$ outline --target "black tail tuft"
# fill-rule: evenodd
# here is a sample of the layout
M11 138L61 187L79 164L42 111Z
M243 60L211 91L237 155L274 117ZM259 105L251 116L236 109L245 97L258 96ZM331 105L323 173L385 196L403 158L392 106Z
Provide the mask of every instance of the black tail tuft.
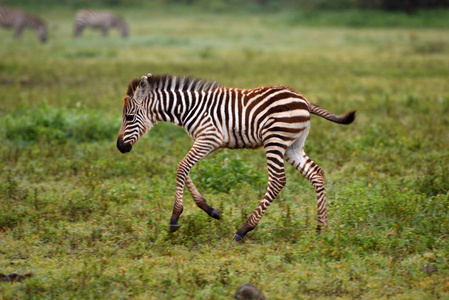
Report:
M314 114L321 117L333 122L341 124L348 124L352 123L355 119L356 115L356 110L352 111L349 112L343 115L336 115L317 105L312 103L309 103L310 113Z
M341 124L350 124L355 120L356 116L356 110L349 112L344 115L341 120Z

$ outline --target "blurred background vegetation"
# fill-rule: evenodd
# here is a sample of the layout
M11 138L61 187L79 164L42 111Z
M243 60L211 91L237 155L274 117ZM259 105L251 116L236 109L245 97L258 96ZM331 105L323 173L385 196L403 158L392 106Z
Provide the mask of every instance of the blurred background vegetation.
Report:
M109 8L113 10L118 10L128 8L158 10L187 13L192 12L231 13L235 14L250 13L265 13L269 14L281 12L289 12L290 17L286 17L293 24L298 25L302 24L316 26L381 27L438 27L445 28L449 27L447 20L449 14L445 8L449 8L449 0L376 0L372 1L366 0L340 0L336 1L328 0L190 0L153 0L149 1L137 0L98 0L94 1L84 0L45 0L41 1L25 0L1 0L0 5L26 8L37 12L44 11L50 7L63 7L67 9L94 8Z
M217 8L239 9L253 6L264 7L267 9L277 8L278 9L301 8L308 9L364 9L401 10L412 14L416 9L429 8L440 8L449 6L449 0L154 0L150 1L140 0L98 0L94 1L84 0L44 0L40 1L26 0L21 0L17 1L11 0L2 0L0 3L8 5L35 5L39 6L52 5L88 6L95 5L111 6L130 5L134 5L145 6L149 4L165 5L174 4L192 5L201 8L209 9L214 7Z

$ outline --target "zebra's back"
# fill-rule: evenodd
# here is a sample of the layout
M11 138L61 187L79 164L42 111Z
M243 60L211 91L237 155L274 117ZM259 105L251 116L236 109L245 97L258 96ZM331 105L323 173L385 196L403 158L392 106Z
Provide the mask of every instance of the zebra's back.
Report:
M111 13L103 11L89 10L81 10L76 13L75 18L75 23L87 26L96 27L101 27L105 24L107 24L111 25L112 21L114 17Z
M36 31L41 41L44 42L47 40L47 27L46 22L38 17L24 11L18 9L14 9L5 7L0 7L0 25L6 28L12 28L15 32L14 37L19 39L25 26Z
M207 128L209 136L214 138L219 147L228 148L257 148L261 146L269 139L275 140L281 138L287 147L297 138L301 131L308 127L310 116L307 100L298 93L284 86L272 86L253 89L218 88L210 91L203 91L197 94L197 98L202 98L191 104L190 112L182 121L182 125L193 140L204 133L204 128Z
M75 16L74 20L75 24L75 36L79 36L81 33L84 27L98 28L103 30L103 35L107 35L110 28L115 27L120 31L122 36L125 37L128 35L128 24L123 20L119 17L112 13L106 11L92 10L83 9L78 11Z
M17 24L27 23L27 18L35 18L35 17L28 14L21 10L4 7L0 7L0 24L7 28L13 27Z

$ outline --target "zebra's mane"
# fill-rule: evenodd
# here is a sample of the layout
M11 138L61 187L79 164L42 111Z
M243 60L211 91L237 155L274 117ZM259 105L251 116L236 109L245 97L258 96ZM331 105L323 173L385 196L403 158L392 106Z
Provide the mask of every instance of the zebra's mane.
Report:
M151 90L164 90L187 91L206 91L216 89L222 86L218 82L214 81L200 79L187 76L178 76L166 74L164 75L153 75L148 78L148 83ZM140 79L133 79L128 86L127 95L131 97L136 89L140 82Z
M139 84L140 80L141 79L134 79L129 83L128 88L126 94L130 97L132 97L133 96L136 89Z

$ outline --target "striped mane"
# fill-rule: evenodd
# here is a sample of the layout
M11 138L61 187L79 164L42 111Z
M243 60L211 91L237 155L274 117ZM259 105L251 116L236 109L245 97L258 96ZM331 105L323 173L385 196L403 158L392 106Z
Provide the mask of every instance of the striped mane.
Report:
M135 91L139 84L140 80L141 79L134 79L129 83L128 88L126 94L130 97L132 97L133 96Z
M154 75L148 78L148 82L151 87L156 90L165 90L163 89L182 91L203 91L212 90L220 87L220 84L218 82L206 80L185 76L179 76L164 74L166 75Z
M216 89L222 86L218 82L185 76L179 76L164 74L166 75L153 75L148 78L148 83L152 90L164 90L191 91L206 91ZM139 84L140 79L135 79L130 82L128 86L127 95L131 97Z

